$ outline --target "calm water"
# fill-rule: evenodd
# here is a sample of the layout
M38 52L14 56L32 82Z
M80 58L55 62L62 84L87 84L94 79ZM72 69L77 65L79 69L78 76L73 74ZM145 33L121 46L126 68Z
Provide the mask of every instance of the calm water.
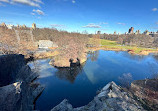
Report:
M33 63L29 64L33 69L35 65L40 74L40 77L36 80L39 82L44 85L45 85L45 89L41 95L37 100L36 103L35 108L40 110L42 111L46 111L51 109L58 104L64 99L68 99L71 104L75 107L79 107L80 106L85 105L93 99L96 94L97 91L99 90L109 82L113 81L117 83L118 85L127 86L128 82L130 82L134 80L138 80L148 78L152 78L154 74L158 73L158 56L151 55L147 56L133 56L127 53L128 52L123 52L105 51L101 50L91 54L88 54L88 59L85 64L81 67L74 67L76 68L70 70L70 68L61 69L57 69L49 65L49 59L42 60L38 60Z

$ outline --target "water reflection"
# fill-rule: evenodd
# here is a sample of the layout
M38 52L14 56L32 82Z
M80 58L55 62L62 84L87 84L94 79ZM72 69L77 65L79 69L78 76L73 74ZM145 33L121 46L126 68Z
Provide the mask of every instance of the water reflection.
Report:
M123 56L130 59L138 61L141 61L147 57L148 56L140 55L133 55L128 53L122 52L121 51L122 55Z
M97 82L97 77L95 76L95 72L99 67L99 65L94 63L91 63L91 65L85 65L85 67L83 69L89 81L93 84Z
M67 80L71 82L71 83L75 83L74 82L78 74L82 71L82 67L84 66L81 65L75 65L77 66L73 66L65 68L56 68L58 69L55 73L55 74L58 78Z
M153 55L153 56L157 61L158 59L158 55Z
M92 52L93 51L89 52L89 56L88 59L90 59L92 61L97 61L99 55L99 51L94 51Z
M38 73L40 76L37 78L46 78L54 75L54 72L57 70L55 68L48 64L50 60L51 59L48 59L44 60L39 60L31 62L28 64L34 72Z
M130 88L130 84L133 80L132 74L130 73L126 73L128 74L123 74L123 75L118 77L119 82L122 87Z

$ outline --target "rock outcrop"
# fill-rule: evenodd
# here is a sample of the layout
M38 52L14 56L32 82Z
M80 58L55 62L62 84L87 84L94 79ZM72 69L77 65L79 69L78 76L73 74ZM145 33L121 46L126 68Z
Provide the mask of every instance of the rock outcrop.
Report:
M62 58L61 55L56 56L52 59L51 60L49 63L51 65L55 67L61 68L64 67L62 68L71 67L73 65L77 65L84 64L85 63L87 59L86 55L88 54L85 53L81 55L83 56L80 58L73 59L69 58L65 58L63 54Z
M139 80L135 81L131 84L131 88L133 92L134 95L139 99L141 103L145 105L148 109L148 110L153 111L151 110L156 111L158 110L158 79L147 79L145 80Z
M89 104L82 107L74 108L72 106L66 99L64 100L58 105L51 110L52 111L145 111L141 105L130 96L129 96L127 92L125 92L120 88L122 87L117 86L114 82L110 82L112 83L107 84L94 99Z
M2 55L4 56L0 56L0 86L1 84L0 91L0 110L3 111L18 111L33 110L34 108L33 102L42 91L45 88L38 83L33 82L33 80L37 78L38 76L39 75L31 71L30 67L28 66L27 65L24 59L24 56L22 55Z

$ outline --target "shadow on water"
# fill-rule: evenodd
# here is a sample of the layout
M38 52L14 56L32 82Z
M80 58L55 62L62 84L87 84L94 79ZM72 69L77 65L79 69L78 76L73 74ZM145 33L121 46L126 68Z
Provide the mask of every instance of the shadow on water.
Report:
M80 64L80 61L77 57L77 61L75 64L72 59L68 60L70 61L70 67L65 67L61 68L59 67L55 67L59 70L56 72L55 73L55 74L58 78L67 80L71 82L71 83L75 83L74 82L78 74L82 71L84 64Z

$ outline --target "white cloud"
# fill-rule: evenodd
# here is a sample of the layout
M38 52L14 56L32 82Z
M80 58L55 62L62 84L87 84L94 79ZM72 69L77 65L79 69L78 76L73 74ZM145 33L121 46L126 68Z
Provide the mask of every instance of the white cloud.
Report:
M127 25L124 23L118 23L116 24L123 25Z
M37 10L33 9L33 13L32 14L34 13L35 16L35 13L39 15L44 15L44 12L38 9Z
M153 8L152 11L158 11L158 8Z
M13 0L13 3L18 3L27 5L36 7L40 7L39 3L29 0Z
M40 0L0 0L0 2L3 2L8 3L13 5L14 4L22 4L31 6L35 7L39 7L41 6L39 5L44 3Z
M155 23L158 25L158 22Z
M72 3L76 3L76 1L74 0L72 0Z
M101 26L93 23L91 23L85 26L82 27L84 28L101 28Z
M76 1L77 0L56 0L59 1L70 2L74 3L75 5Z
M31 15L35 15L36 14L32 12Z
M43 4L44 3L40 0L32 0L35 2Z

